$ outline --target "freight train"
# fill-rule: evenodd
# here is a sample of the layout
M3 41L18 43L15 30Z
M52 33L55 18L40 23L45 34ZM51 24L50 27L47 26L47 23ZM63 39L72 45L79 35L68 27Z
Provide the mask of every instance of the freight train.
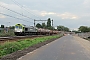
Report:
M38 28L33 26L27 26L23 24L16 24L15 27L15 32L14 30L15 35L19 36L32 35L48 35L57 34L61 32L59 31L55 31L47 29Z

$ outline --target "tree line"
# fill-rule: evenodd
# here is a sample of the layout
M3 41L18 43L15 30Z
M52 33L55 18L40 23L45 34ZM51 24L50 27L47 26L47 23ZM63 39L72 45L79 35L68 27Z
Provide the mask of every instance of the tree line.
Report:
M60 31L65 31L69 32L70 31L69 28L61 25L59 25L58 27L57 25L57 30Z
M81 26L77 29L80 29L77 31L84 32L90 32L90 27L86 26Z
M74 30L71 32L79 33L83 33L90 32L90 27L86 26L80 26L78 29L78 31Z
M51 26L51 19L49 18L48 17L47 24L43 23L42 24L38 23L36 25L37 28L41 28L53 30L64 31L69 31L69 28L61 25L57 26L57 29L54 28L56 27Z
M14 29L15 27L16 26L12 26L6 27L3 25L2 24L0 28L7 28Z

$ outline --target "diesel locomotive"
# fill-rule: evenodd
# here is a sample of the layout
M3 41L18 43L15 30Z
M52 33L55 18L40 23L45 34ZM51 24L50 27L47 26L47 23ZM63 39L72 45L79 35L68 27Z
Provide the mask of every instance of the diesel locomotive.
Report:
M47 29L39 28L32 26L27 26L23 24L16 24L15 27L14 31L15 35L19 36L32 35L49 35L61 33L59 31L55 31Z

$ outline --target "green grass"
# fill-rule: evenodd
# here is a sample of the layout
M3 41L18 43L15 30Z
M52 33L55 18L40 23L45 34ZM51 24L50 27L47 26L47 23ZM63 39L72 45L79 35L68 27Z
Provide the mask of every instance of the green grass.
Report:
M51 40L50 39L61 37L58 35L54 36L50 36L42 37L31 39L19 40L20 41L10 42L6 42L5 44L1 45L0 46L0 57L2 57L6 55L14 52L20 50L22 50L31 46L37 44L41 42L43 42L47 40Z
M90 38L84 38L89 41L90 41Z

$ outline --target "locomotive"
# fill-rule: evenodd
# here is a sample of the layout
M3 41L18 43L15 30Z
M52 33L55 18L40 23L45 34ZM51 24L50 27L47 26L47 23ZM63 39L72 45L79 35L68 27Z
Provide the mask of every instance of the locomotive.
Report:
M15 26L15 30L14 28L15 32L14 30L15 35L19 36L32 35L47 35L58 34L59 32L60 31L55 31L47 29L38 28L33 26L27 26L23 24L16 24Z

